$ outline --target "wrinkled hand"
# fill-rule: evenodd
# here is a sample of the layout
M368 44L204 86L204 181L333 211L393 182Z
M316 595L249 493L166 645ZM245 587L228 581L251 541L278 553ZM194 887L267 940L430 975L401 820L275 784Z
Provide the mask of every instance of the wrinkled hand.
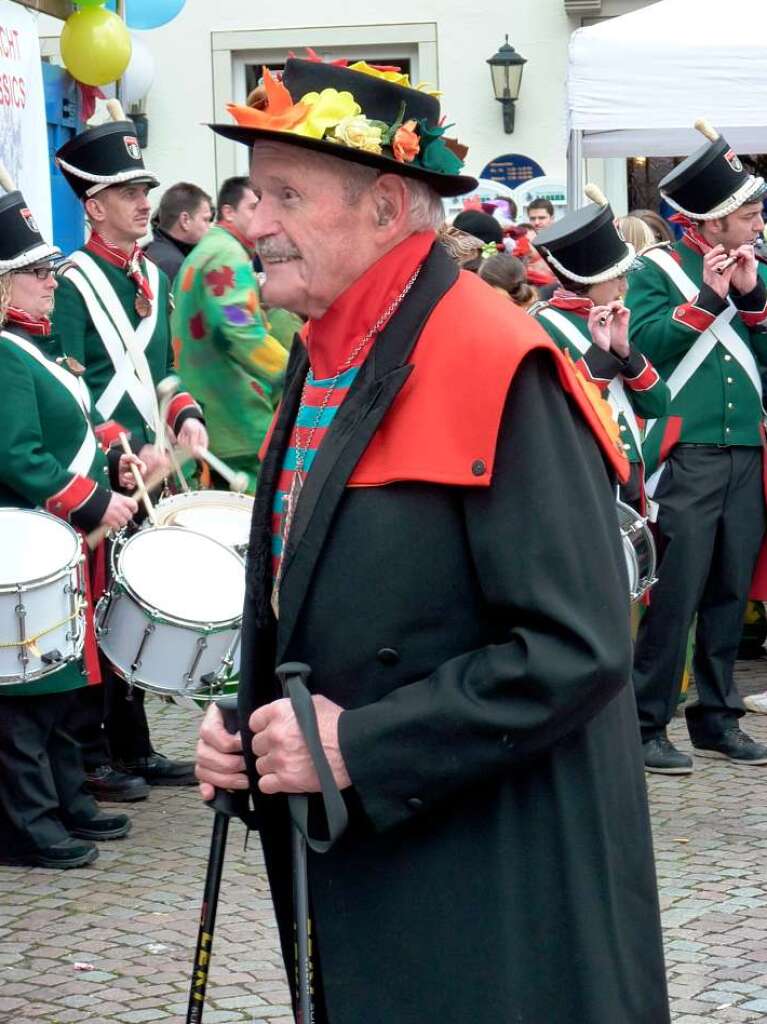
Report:
M610 346L613 352L620 358L625 360L630 356L629 330L630 310L622 303L616 301L610 304L610 309L612 313L612 319L609 325L610 335Z
M200 792L203 799L208 801L213 799L215 788L231 790L245 790L249 788L249 783L242 754L242 741L239 733L232 735L225 729L221 712L214 703L208 709L201 723L196 751L195 774L200 783Z
M154 476L158 473L165 475L170 475L172 468L170 462L166 454L160 451L150 444L142 446L139 452L139 456L145 466L145 476Z
M611 307L606 305L596 305L591 308L588 317L588 327L593 341L598 347L604 351L609 351L611 342L611 336L609 320L611 313ZM603 319L606 323L600 323Z
M745 244L738 249L732 251L731 255L737 255L739 261L735 264L731 280L733 286L742 294L748 294L756 287L758 279L757 263L753 245Z
M260 776L259 788L264 794L285 793L311 793L320 791L320 783L309 752L289 700L281 699L260 708L251 715L249 726L253 734L252 748L256 759L256 768ZM316 695L312 697L316 713L320 738L336 783L340 790L349 787L351 783L338 743L338 721L344 709L324 697Z
M717 272L717 268L723 268L730 257L730 255L720 243L703 256L703 281L721 298L725 300L728 296L737 264L733 264L726 267L721 274Z
M113 530L120 529L130 521L138 510L138 504L133 498L119 494L113 492L108 505L100 522L101 525Z
M207 431L203 423L199 419L189 418L182 425L178 433L178 444L193 452L197 447L208 448L208 436Z
M131 465L135 465L142 476L146 475L147 469L145 463L137 456L133 454L124 454L120 456L118 472L118 481L121 488L128 491L133 491L136 487L136 482L133 473L131 469Z

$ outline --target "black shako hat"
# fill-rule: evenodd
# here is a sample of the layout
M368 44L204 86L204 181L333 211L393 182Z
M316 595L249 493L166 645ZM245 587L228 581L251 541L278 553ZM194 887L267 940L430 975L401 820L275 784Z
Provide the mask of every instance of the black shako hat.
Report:
M589 285L605 282L624 275L639 265L634 247L625 241L615 225L615 216L606 198L595 185L587 185L585 191L592 203L571 213L536 235L533 245L557 277L566 284L570 282Z
M659 190L664 199L677 211L696 221L710 220L726 216L745 204L760 201L767 190L764 180L749 173L727 141L704 120L697 120L694 126L709 140L664 177L659 184Z
M159 180L145 168L133 121L121 120L107 122L87 130L71 139L56 152L56 161L69 185L80 199L84 200L108 187L129 182L146 183L153 187L159 186Z
M0 275L42 263L51 262L62 255L59 249L46 243L42 236L32 213L20 191L14 191L0 197Z
M408 77L388 70L392 78L362 62L348 67L312 59L288 58L280 84L264 69L266 104L263 110L229 104L237 124L210 124L214 133L249 146L260 140L270 140L321 152L385 171L425 181L442 196L455 196L474 191L478 180L461 173L467 148L444 136L438 99L426 91L410 87ZM297 120L280 115L292 101ZM301 120L301 108L306 106L306 116Z

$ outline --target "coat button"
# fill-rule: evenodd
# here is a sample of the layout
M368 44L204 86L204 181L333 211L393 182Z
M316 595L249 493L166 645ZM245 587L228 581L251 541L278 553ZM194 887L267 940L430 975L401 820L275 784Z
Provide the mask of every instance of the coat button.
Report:
M501 745L508 747L513 747L513 742L511 738L510 734L506 733L501 738Z
M472 463L471 470L473 475L479 476L483 475L486 471L486 465L485 461L481 459L477 459Z
M376 657L382 664L389 665L397 664L400 660L399 652L396 649L385 647L378 651Z
M423 808L423 801L419 798L413 797L407 799L407 806L413 810L419 810Z

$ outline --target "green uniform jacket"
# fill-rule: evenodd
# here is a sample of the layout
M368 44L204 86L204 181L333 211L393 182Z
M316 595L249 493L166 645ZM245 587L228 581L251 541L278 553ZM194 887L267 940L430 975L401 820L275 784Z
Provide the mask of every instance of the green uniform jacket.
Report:
M47 511L84 530L91 530L99 524L111 497L108 458L100 444L107 444L113 432L110 425L99 431L99 442L94 440L92 460L85 472L73 472L68 468L93 428L80 405L67 388L46 366L10 339L12 334L42 353L45 361L53 363L50 352L55 343L50 338L33 338L14 325L0 332L0 372L4 393L0 409L0 507L37 508ZM29 683L3 685L0 689L1 696L39 695L78 688L88 684L77 663L71 663L49 676ZM115 450L115 463L119 461L119 450Z
M173 344L177 352L179 373L186 387L192 390L204 408L211 450L224 459L251 456L256 459L282 392L287 356L286 349L269 332L261 308L257 282L252 267L250 254L242 243L223 227L216 225L208 232L184 261L177 279L176 307L172 316Z
M762 404L748 374L722 344L717 343L688 381L670 402L667 412L648 434L644 448L647 471L652 472L678 442L729 445L761 446ZM667 381L683 357L726 307L726 303L703 283L702 254L685 241L674 243L668 253L700 289L698 297L689 303L666 272L649 259L643 259L643 268L630 275L627 303L631 309L630 329L632 342L650 359ZM751 350L760 365L767 363L767 335L758 333L758 328L767 318L767 290L762 280L752 292L744 297L733 290L730 297L739 311L730 325Z
M114 376L114 366L77 288L65 278L60 278L52 322L61 350L84 365L86 382L96 404ZM167 276L159 270L159 294L154 301L159 302L159 313L155 330L144 352L155 384L173 372L173 354L170 341L169 307L171 301ZM126 273L90 251L88 253L107 277L132 326L136 328L142 321L135 308L136 286ZM146 423L130 395L126 391L111 414L131 435L134 450L154 441L154 432ZM170 425L176 432L187 417L201 418L200 409L188 395L178 395L174 400L168 417Z
M636 415L644 419L660 417L666 412L670 397L668 387L646 357L633 348L627 360L622 360L610 352L606 352L592 342L587 322L583 316L572 311L554 307L557 313L576 326L591 347L582 354L570 340L547 319L536 314L544 307L540 307L533 313L539 323L560 349L568 353L586 378L602 389L606 388L613 379L620 376L628 399ZM630 462L642 462L642 456L624 414L619 412L617 419L625 452Z

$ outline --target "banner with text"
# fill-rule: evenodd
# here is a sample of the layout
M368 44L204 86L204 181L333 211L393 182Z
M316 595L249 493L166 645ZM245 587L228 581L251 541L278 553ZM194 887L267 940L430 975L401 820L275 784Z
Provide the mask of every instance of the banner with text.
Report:
M51 199L46 113L36 16L11 0L0 0L0 157L17 186L23 192L45 238L50 240L52 235Z

